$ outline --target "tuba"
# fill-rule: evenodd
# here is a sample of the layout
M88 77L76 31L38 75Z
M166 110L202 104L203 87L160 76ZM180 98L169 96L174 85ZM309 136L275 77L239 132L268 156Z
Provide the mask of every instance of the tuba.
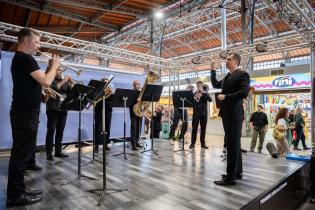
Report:
M149 71L146 78L145 82L141 91L137 99L137 103L133 106L133 112L136 116L141 117L146 114L150 106L151 102L145 102L141 101L141 99L147 85L147 84L151 84L156 82L159 78L158 74L154 73L153 71Z

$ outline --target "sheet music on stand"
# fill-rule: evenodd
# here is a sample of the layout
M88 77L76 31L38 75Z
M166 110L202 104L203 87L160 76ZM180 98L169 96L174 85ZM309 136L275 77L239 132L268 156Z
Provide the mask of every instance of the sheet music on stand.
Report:
M124 143L123 148L123 152L118 154L116 154L113 156L124 155L124 158L127 159L126 154L126 111L127 107L129 107L136 102L139 92L135 90L117 88L115 92L115 94L112 101L112 106L115 107L124 107L124 126L123 124L124 130L124 134L123 141ZM135 155L132 153L127 153L130 155Z
M95 178L91 177L81 174L81 146L81 135L82 137L81 130L82 132L81 125L81 112L86 106L88 102L87 97L94 92L94 88L80 84L75 84L73 88L72 88L64 101L61 106L62 109L65 110L79 111L78 122L79 120L78 131L78 175L76 179L78 179L82 177L87 178L93 180L95 180ZM62 185L70 183L71 181L67 182Z
M192 91L186 90L180 90L178 91L173 91L173 93L172 94L174 107L181 108L182 110L182 115L183 123L185 122L184 113L185 110L184 109L189 107L193 107L194 101L194 96ZM182 143L182 148L178 150L173 151L176 152L184 151L183 152L184 156L185 155L185 151L189 151L190 150L185 150L185 139L183 136Z
M152 113L154 112L153 107L153 102L157 102L161 99L160 98L162 91L163 87L162 85L152 84L147 84L147 85L141 98L141 101L147 102L151 102L151 105ZM141 153L147 152L149 151L153 151L156 155L157 153L158 155L157 150L154 150L153 145L153 136L151 136L151 149L142 151ZM154 124L152 119L151 122L151 128L154 128Z

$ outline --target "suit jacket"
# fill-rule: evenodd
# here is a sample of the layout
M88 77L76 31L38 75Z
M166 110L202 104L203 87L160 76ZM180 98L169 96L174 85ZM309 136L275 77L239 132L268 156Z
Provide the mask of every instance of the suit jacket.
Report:
M220 102L220 111L219 115L221 116L223 120L236 121L243 120L244 118L243 100L248 96L249 91L250 77L248 73L239 69L232 74L228 73L223 80L219 81L216 78L216 71L212 70L211 73L211 81L214 88L221 88L222 92L221 93L225 95L225 100Z
M197 114L206 115L207 115L207 101L211 102L212 100L209 94L207 93L203 93L198 102L195 100L194 99L193 112L193 116ZM196 93L195 91L194 96Z

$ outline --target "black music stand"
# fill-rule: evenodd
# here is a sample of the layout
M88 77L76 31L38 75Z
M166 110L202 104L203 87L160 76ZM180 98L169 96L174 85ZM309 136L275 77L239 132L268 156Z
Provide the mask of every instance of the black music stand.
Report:
M136 155L132 153L126 153L126 108L135 103L139 94L139 92L135 90L117 88L114 95L112 105L114 107L124 107L124 128L123 147L123 152L118 154L113 155L115 156L124 155L124 158L127 159L126 154L132 155Z
M153 102L157 102L161 99L160 98L162 92L163 86L161 85L152 84L148 84L145 89L143 94L141 98L141 101L151 102L152 114L152 118L153 116L154 111L153 106ZM153 153L158 155L157 150L154 150L153 137L154 136L150 134L151 138L151 149L142 151L141 153L152 151ZM153 120L151 120L151 132L152 134L153 124Z
M193 106L194 100L194 96L192 91L186 90L182 90L178 91L173 91L173 103L174 107L181 108L182 110L182 120L183 118L182 125L185 121L184 114L184 108L191 107ZM182 144L182 149L176 150L173 152L178 152L183 151L184 156L185 155L185 151L189 151L189 150L185 150L185 138L183 135ZM191 152L187 153L189 154Z
M105 94L104 93L103 89L106 84L107 83L100 81L91 79L88 85L95 88L95 90L92 96L94 97L90 99L90 104L88 107L88 109L91 105L93 108L93 141L92 146L93 144L92 155L92 161L89 162L92 162L94 161L101 162L100 160L96 159L95 154L95 108L94 103L97 98L98 98L97 96L101 97Z
M82 174L81 171L81 148L82 144L81 139L81 112L86 106L88 102L88 98L94 92L94 88L93 87L85 86L81 84L75 84L73 88L72 88L64 101L61 106L61 109L69 111L70 110L75 111L79 111L79 116L78 137L78 175L77 179L84 177L93 180L97 179L96 178L90 177ZM75 180L72 180L62 184L63 185L67 184Z
M106 140L107 132L105 129L105 106L105 102L106 100L104 96L102 100L103 105L103 109L102 113L103 117L102 130L102 135L104 140L103 143L103 184L102 188L95 189L91 190L89 190L89 192L97 194L99 194L100 197L97 205L100 206L102 200L105 195L108 194L118 192L122 192L128 190L126 189L111 189L107 188L106 171ZM106 82L104 86L101 85L100 90L97 94L96 92L96 98L99 98L103 96L104 94L104 89L107 88L113 79L113 77L111 77L107 83ZM101 191L101 193L96 193L99 191ZM112 192L107 192L107 191L111 191Z

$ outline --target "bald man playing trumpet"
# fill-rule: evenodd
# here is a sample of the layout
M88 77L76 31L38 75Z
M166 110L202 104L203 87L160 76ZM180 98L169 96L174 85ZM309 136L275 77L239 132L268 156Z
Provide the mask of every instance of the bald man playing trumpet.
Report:
M66 123L67 115L67 111L61 109L61 105L66 96L74 85L75 83L70 76L64 76L62 68L58 68L56 76L50 87L53 92L55 92L54 97L49 98L46 104L47 125L46 142L46 159L50 161L54 161L53 152L54 135L55 137L55 157L64 158L69 156L62 152L62 144L63 134Z

